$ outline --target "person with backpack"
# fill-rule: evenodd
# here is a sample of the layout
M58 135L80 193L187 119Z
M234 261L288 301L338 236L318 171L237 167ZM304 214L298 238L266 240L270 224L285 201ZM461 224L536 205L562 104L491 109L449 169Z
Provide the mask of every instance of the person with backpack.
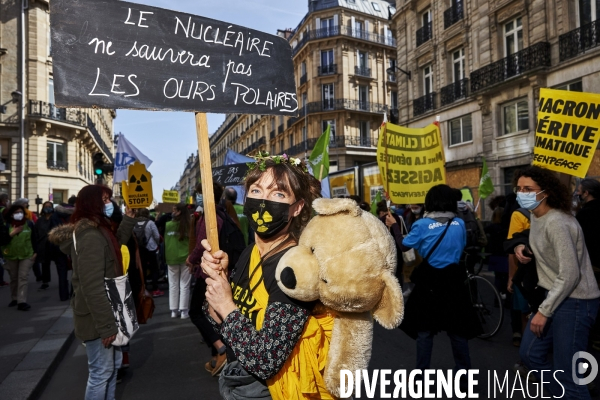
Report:
M185 263L189 253L189 233L190 215L186 203L180 203L173 207L172 220L167 222L165 226L165 254L168 270L169 292L169 304L171 312L171 318L181 317L181 319L185 319L189 318L189 305L191 278L192 276Z
M217 376L225 365L227 361L227 348L221 336L214 328L204 313L203 306L206 299L206 292L207 288L205 280L207 276L199 266L202 261L203 251L202 240L207 239L204 215L200 215L195 223L194 240L194 246L186 262L192 271L195 267L196 284L193 290L189 314L191 320L200 332L206 344L210 347L212 355L211 360L205 363L205 369L213 376ZM237 261L245 247L244 237L240 229L227 213L225 208L219 203L224 191L222 186L214 181L213 190L216 206L216 213L219 236L219 247ZM202 187L199 183L195 189L198 194L202 195Z
M60 251L56 251L54 257L58 278L58 283L59 297L60 301L68 301L70 298L70 291L71 293L68 277L68 273L71 268L71 260L66 254ZM50 218L51 224L50 230L69 223L71 217L75 210L75 205L76 197L72 196L66 204L61 204L56 206Z
M34 223L25 217L26 213L26 208L20 204L13 204L6 213L6 228L1 242L3 243L2 252L6 261L5 266L9 273L10 278L11 300L9 307L17 306L17 310L26 311L32 307L27 303L28 285L28 276L36 257L38 241Z
M138 242L141 260L145 271L144 276L146 276L146 271L149 271L152 279L152 297L159 297L164 295L164 291L160 290L158 284L159 275L158 254L160 240L160 236L155 222L150 219L150 214L148 209L139 209L137 212L138 221L135 226L133 232Z
M57 250L56 246L48 241L48 235L51 229L52 224L51 217L54 211L53 203L49 201L43 203L41 215L35 224L36 231L38 239L38 252L36 262L41 264L42 284L39 290L44 290L48 288L51 280L51 272L50 265L54 255Z
M464 253L461 259L468 271L472 273L474 271L474 267L478 260L477 254L487 245L487 237L481 223L476 217L472 209L470 204L462 200L463 195L461 189L452 189L457 205L457 217L463 220L466 231L466 245L464 249Z

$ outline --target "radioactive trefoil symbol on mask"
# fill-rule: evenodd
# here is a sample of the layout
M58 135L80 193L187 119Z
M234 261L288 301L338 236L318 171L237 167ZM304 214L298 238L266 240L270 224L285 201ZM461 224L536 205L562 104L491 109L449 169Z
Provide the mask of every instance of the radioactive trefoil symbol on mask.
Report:
M273 221L271 214L267 211L263 211L262 216L261 218L260 213L259 211L256 212L251 215L253 219L258 225L257 231L260 233L266 232L269 228L263 224L268 223L269 223ZM259 206L264 209L265 208L265 204L263 203Z

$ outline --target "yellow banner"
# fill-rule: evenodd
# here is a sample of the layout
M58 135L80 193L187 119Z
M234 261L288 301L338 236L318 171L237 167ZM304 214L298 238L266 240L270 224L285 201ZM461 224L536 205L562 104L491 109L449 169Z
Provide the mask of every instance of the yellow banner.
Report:
M443 148L440 131L438 125L432 124L420 129L406 128L387 123L381 130L377 152L377 159L383 181L383 185L392 201L396 204L413 204L424 203L426 194L430 188L436 185L446 183L445 162Z
M600 138L598 131L600 111L600 95L596 94L541 88L540 93L540 98L534 150L533 165L535 165L566 174L584 178L589 168Z
M162 199L163 203L179 203L180 201L180 197L178 192L176 191L163 190L163 192Z
M362 182L364 191L363 194L363 201L371 204L376 197L377 192L384 190L383 184L378 166L372 165L373 166L364 167L362 175L363 177L363 182ZM384 198L383 194L381 198Z
M351 170L339 173L340 172L331 173L329 174L331 197L333 198L346 197L352 195L356 195L355 178L355 169Z
M144 164L142 164L137 161L135 163L128 166L128 180L122 182L122 193L127 206L132 209L146 208L151 206L153 200L151 175L147 170Z

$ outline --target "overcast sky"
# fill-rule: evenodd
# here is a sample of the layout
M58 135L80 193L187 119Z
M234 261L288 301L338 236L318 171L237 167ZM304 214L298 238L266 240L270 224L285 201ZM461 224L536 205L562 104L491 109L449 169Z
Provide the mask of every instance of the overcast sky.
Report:
M114 125L115 133L121 133L154 162L149 169L153 176L153 188L155 199L161 203L163 189L170 189L178 181L187 158L197 151L197 143L194 117L193 113L118 110ZM276 34L277 29L295 28L307 12L307 0L146 0L139 0L133 2L189 13L239 25L269 33ZM224 120L224 114L208 114L209 132L212 134Z

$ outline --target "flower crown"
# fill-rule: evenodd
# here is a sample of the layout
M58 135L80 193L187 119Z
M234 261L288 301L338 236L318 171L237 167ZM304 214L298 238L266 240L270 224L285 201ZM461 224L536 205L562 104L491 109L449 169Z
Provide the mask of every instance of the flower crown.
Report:
M254 170L257 168L261 171L265 171L267 168L267 161L271 160L274 164L281 164L285 163L290 164L296 166L301 169L305 172L309 172L307 168L300 158L290 157L286 154L270 156L268 152L264 151L259 151L256 156L250 156L256 160L255 162L248 162L249 172Z

